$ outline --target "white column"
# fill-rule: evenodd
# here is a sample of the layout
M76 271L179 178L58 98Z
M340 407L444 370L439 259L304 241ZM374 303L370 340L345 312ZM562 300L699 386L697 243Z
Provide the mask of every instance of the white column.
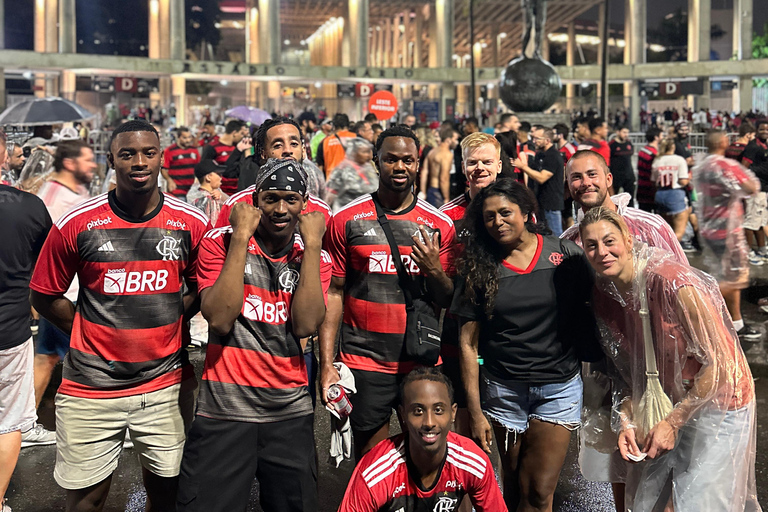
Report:
M710 57L711 4L711 0L688 0L688 62L708 61ZM694 105L694 98L692 95L688 97L688 106L691 108L709 108L710 100L710 84L709 79L703 79L704 92L700 99L699 105Z
M279 64L281 60L281 49L282 41L280 29L280 4L279 0L259 0L259 28L258 32L259 38L260 62L274 64Z
M186 56L186 41L185 28L186 30L185 4L184 0L170 0L170 58L176 60L183 60Z
M567 27L568 40L566 50L566 65L570 67L574 66L575 62L576 43L575 38L576 38L575 23L571 22ZM566 83L566 107L569 109L574 108L575 84L571 83Z
M60 0L59 7L59 34L59 46L58 51L61 53L76 53L76 17L75 0Z
M447 68L451 67L452 62L453 48L454 22L454 0L435 0L436 44L437 57L436 67Z
M733 52L737 60L744 60L752 58L751 48L753 36L753 0L734 0L733 47ZM746 112L752 109L752 77L742 77L738 79L738 87L734 89L734 101L733 110Z
M355 67L367 67L369 29L369 0L348 0L348 15L344 25L344 33L349 35L349 65Z
M628 29L628 34L625 38L626 45L625 52L625 63L634 65L646 63L647 21L647 5L646 0L626 0L625 7L626 12L625 21L625 33ZM640 104L639 83L636 79L629 83L629 88L625 87L625 92L630 98L630 116L631 130L635 131L640 129Z

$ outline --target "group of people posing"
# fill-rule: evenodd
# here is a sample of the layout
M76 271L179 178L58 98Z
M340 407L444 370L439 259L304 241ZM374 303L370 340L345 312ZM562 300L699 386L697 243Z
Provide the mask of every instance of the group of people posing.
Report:
M349 421L357 464L339 511L548 511L572 435L590 418L589 440L582 442L582 472L613 483L617 510L735 511L758 510L755 486L755 396L751 374L718 282L688 264L674 231L657 215L630 207L627 194L609 195L614 176L597 146L574 151L551 175L502 154L502 144L492 135L476 131L461 140L461 175L467 189L438 209L416 195L422 143L408 126L396 125L379 133L372 148L377 186L332 211L313 188L302 126L289 118L274 118L260 127L254 138L227 139L243 154L236 179L252 179L218 207L215 223L192 205L157 189L165 152L154 127L139 120L120 125L112 134L107 160L115 172L115 189L79 204L52 223L42 200L2 185L0 207L6 219L4 256L19 267L7 290L28 317L27 292L36 311L71 338L56 399L56 482L66 490L67 511L103 510L127 431L142 465L148 511L244 511L256 477L264 511L318 511L316 447L313 426L315 393L327 405L330 389L342 386L351 405ZM30 331L19 321L5 327L0 353L0 402L12 404L0 418L0 441L12 470L0 459L0 478L13 472L21 434L35 422ZM707 198L737 197L755 184L749 172L722 157L724 134L711 134ZM563 178L578 211L574 224L557 238L560 205L541 206L525 179L563 189ZM200 310L209 327L203 376L199 387L186 356L188 322ZM203 161L227 158L211 171L226 185L230 158L212 144L203 149ZM323 142L324 166L348 150L347 141L337 134ZM711 250L733 255L729 224L711 235ZM555 130L538 126L533 142L551 149ZM501 461L498 483L489 457L495 442ZM390 438L391 411L396 410L403 433ZM66 296L75 277L80 283L75 302ZM513 163L523 177L505 177L504 168ZM201 189L210 174L195 170ZM439 327L430 327L440 309L445 315ZM310 349L316 343L319 368Z

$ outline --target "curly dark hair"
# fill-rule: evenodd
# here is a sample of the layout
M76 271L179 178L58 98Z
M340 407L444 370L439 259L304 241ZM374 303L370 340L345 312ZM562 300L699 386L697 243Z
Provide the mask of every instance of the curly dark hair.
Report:
M466 297L476 306L483 306L486 316L491 317L498 291L498 265L508 255L498 243L487 231L483 215L483 207L486 199L496 196L504 197L519 207L523 215L528 215L525 225L527 231L537 234L550 234L549 230L541 221L537 202L531 190L517 181L507 178L499 178L496 182L482 189L471 202L457 231L464 234L461 240L465 248L458 264L459 275L466 280Z
M417 153L420 148L420 142L418 138L412 130L406 126L402 125L396 125L380 133L375 145L377 155L379 153L384 140L389 137L401 137L413 139L416 145Z
M255 135L255 139L253 143L254 147L254 155L259 165L263 165L267 162L262 156L266 150L265 143L266 145L267 132L272 128L284 124L289 124L294 126L298 131L302 145L304 141L301 130L297 122L293 119L282 116L278 116L267 120L259 127Z

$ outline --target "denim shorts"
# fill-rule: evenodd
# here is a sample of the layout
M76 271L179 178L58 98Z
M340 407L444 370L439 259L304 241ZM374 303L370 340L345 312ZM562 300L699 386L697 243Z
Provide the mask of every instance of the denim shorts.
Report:
M570 429L579 428L581 421L581 411L583 395L583 385L581 377L578 373L566 382L549 384L533 385L523 382L500 380L483 370L481 395L483 411L499 424L508 430L520 434L527 430L530 418L565 426Z
M682 189L658 189L655 195L655 202L657 207L657 211L662 214L673 215L681 213L687 209L688 205L686 199L685 191Z
M69 350L70 344L70 337L53 324L41 316L39 322L39 330L36 339L36 345L35 350L36 354L49 355L56 355L63 360Z

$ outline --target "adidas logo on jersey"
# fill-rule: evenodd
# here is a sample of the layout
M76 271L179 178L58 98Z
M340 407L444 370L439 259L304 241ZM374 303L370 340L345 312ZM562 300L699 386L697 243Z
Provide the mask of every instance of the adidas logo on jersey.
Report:
M371 228L362 235L364 236L371 237L376 236L376 233L375 228Z
M97 251L102 252L114 252L115 250L113 246L111 241L109 241L97 248Z

